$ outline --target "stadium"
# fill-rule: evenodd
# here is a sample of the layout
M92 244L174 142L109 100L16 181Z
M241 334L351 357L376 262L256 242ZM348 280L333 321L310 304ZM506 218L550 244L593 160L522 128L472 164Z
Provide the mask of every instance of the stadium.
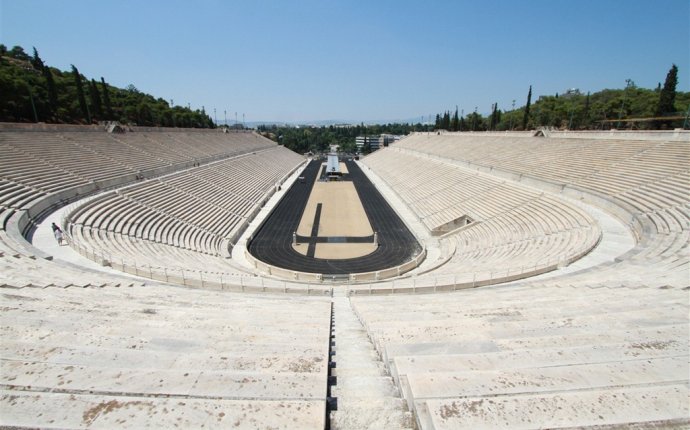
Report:
M32 125L3 122L0 126L0 285L2 289L2 392L0 426L12 428L293 428L306 429L399 428L403 429L522 428L688 428L689 422L690 131L581 131L414 133L361 159L324 160L302 156L254 132L121 126ZM53 223L65 234L62 245L55 241Z

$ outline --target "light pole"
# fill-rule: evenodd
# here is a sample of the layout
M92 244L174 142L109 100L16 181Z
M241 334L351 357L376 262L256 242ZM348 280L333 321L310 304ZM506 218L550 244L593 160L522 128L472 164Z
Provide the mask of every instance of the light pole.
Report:
M510 128L511 132L513 130L512 125L514 115L515 105L516 100L514 98L512 101L512 108L510 122Z

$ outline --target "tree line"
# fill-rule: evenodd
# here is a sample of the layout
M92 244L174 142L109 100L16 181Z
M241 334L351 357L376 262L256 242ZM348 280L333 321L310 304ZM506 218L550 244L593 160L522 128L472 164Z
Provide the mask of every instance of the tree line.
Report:
M381 134L406 135L414 131L433 131L433 125L428 124L424 125L420 123L414 124L403 124L399 123L368 125L362 123L358 125L302 126L297 127L293 126L263 125L258 127L258 131L265 136L298 153L305 153L310 152L315 153L328 151L331 145L339 145L341 152L352 153L356 152L355 137L360 136L377 136Z
M70 71L63 71L45 64L34 47L32 55L27 54L22 47L16 46L10 49L0 43L0 122L33 122L83 124L92 124L101 121L115 121L143 126L214 128L214 123L204 109L194 110L186 107L174 106L166 100L141 92L133 84L123 89L108 84L102 76L99 80L88 78L80 73L76 66L72 65Z
M676 92L678 68L673 64L662 87L661 83L654 89L640 88L629 78L624 89L607 89L594 93L583 94L578 91L542 96L532 105L532 87L530 86L525 104L521 107L502 110L493 102L490 115L484 116L475 110L470 113L446 111L436 115L434 124L392 124L371 126L325 127L296 128L292 127L263 127L262 132L298 152L327 150L332 143L353 152L355 136L387 133L405 135L413 131L427 131L438 129L454 131L527 130L542 127L552 127L577 130L618 128L663 129L687 127L687 114L690 103L690 92ZM141 92L131 85L123 89L108 84L103 77L99 79L87 79L73 64L70 71L63 71L46 65L34 47L32 55L27 54L22 47L16 46L10 49L0 43L0 121L87 124L111 120L146 126L214 128L214 123L204 108L193 110ZM649 119L633 122L629 119Z
M499 109L497 103L492 104L491 114L484 116L475 111L468 114L448 111L436 115L434 128L452 131L485 131L528 130L540 127L551 127L575 130L609 129L614 128L620 129L634 127L638 129L668 129L688 127L686 120L690 103L690 92L676 92L678 67L674 64L668 72L663 87L660 82L655 89L639 88L630 78L626 82L626 87L622 89L607 89L594 93L583 94L576 90L560 94L542 96L532 105L532 89L530 85L525 104L521 107L503 111Z
M636 129L666 129L687 127L686 120L690 103L690 92L676 92L678 68L673 64L667 75L664 84L652 90L638 87L632 80L628 80L625 89L607 89L594 93L583 94L578 91L569 91L564 94L542 96L532 104L532 86L529 87L525 105L502 112L497 103L492 103L490 115L484 116L475 110L466 115L456 107L454 112L447 111L436 115L435 123L333 126L259 126L259 131L264 135L298 153L327 151L331 145L339 145L342 151L352 153L356 151L355 140L357 136L388 134L406 135L412 132L427 132L437 130L460 131L490 131L529 130L541 127L552 127L575 130L629 128L631 123L625 120L645 118L650 120L634 122Z

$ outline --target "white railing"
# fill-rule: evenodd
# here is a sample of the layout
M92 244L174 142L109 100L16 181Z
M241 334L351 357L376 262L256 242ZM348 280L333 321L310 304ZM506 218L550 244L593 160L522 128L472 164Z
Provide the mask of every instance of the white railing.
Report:
M75 240L71 228L80 228L69 223L65 231L65 235L71 248L86 258L104 266L108 266L114 269L137 276L163 282L198 288L226 291L260 293L289 293L306 295L332 296L332 286L301 282L297 283L292 283L260 276L242 275L234 273L206 271L188 268L176 268L156 266L138 263L134 260L130 260L103 250L95 249Z
M186 268L173 268L139 264L134 260L128 260L105 251L92 248L75 241L71 232L73 225L69 225L66 234L70 246L81 255L104 266L108 266L126 273L158 281L191 287L234 292L261 293L288 293L302 295L332 296L334 288L345 287L348 295L364 295L444 292L514 281L548 272L565 265L569 262L562 258L555 259L539 264L504 269L462 272L439 275L427 275L399 277L386 281L377 281L376 274L381 272L371 272L373 277L367 276L360 278L351 275L347 279L337 278L332 284L329 278L318 274L305 274L306 276L297 276L294 281L276 279L265 276L241 275L235 273L215 272ZM394 276L398 276L400 267L385 269ZM405 264L414 265L415 259ZM362 284L363 280L374 281Z
M563 258L556 258L543 263L503 269L474 271L451 273L443 275L417 276L395 279L390 281L349 286L348 295L373 295L409 293L407 294L442 292L452 291L489 285L510 282L534 276L555 270L568 264L568 260Z
M264 273L270 275L301 282L309 282L320 283L324 281L330 281L346 284L353 284L364 281L376 281L400 276L409 271L414 269L419 266L426 256L427 248L423 248L419 254L410 260L402 264L392 267L376 271L338 275L330 274L303 272L279 267L264 262L256 258L245 248L245 257L255 269Z

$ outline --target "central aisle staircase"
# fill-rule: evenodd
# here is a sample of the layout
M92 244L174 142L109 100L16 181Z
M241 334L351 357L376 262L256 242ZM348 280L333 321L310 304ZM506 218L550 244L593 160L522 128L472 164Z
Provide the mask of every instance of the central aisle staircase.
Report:
M331 412L330 419L331 429L414 429L413 419L391 377L367 335L366 331L354 313L346 296L333 297L333 333L332 350L336 352L332 359L336 366L331 372L332 380L337 382L331 389L331 396L337 397L337 410Z

